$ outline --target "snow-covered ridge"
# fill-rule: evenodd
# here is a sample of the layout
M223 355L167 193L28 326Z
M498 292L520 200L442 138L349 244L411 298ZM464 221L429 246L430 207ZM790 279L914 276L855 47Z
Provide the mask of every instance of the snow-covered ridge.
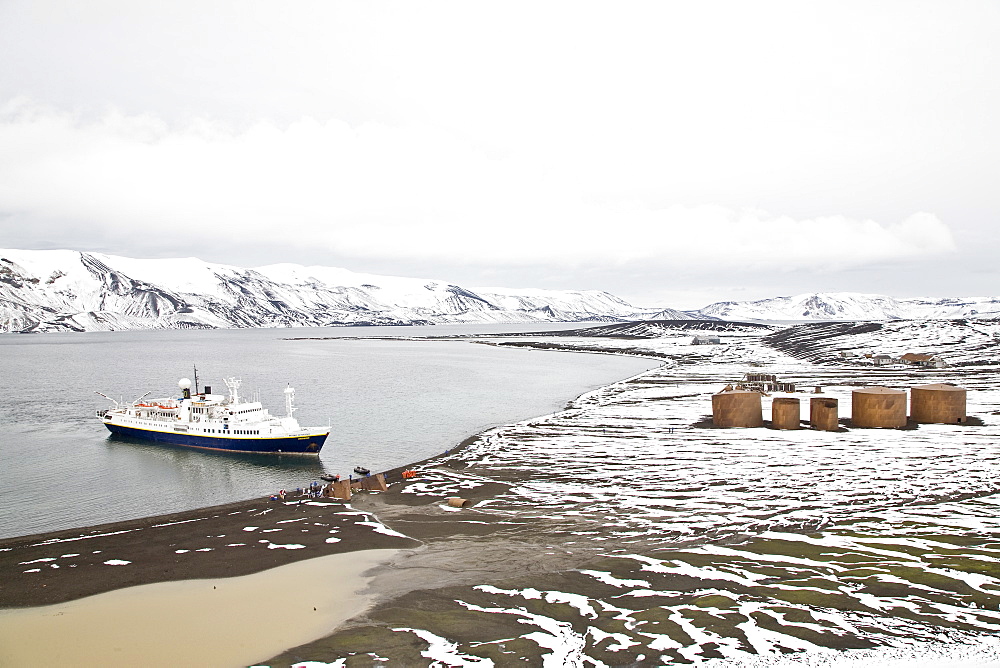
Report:
M931 299L923 298L899 299L884 295L842 292L838 293L810 293L751 301L730 301L714 303L692 313L729 320L842 320L846 321L863 320L974 318L991 318L1000 317L1000 297L984 297Z
M255 268L209 263L196 258L139 259L69 250L47 251L0 249L0 332L91 331L146 329L470 323L571 322L620 322L678 320L727 320L744 321L944 319L1000 317L1000 298L897 299L883 295L852 293L816 293L746 302L719 302L695 311L684 312L668 308L640 309L607 292L496 288L468 288L440 280L384 276L352 272L343 268L278 264Z
M613 322L644 319L651 315L606 292L494 288L466 288L443 281L356 273L340 268L286 264L247 268L205 262L196 258L139 259L67 250L47 251L0 249L0 332L95 331L139 329L359 325L398 325L452 323L502 323L558 321L596 321ZM676 311L679 318L693 317Z

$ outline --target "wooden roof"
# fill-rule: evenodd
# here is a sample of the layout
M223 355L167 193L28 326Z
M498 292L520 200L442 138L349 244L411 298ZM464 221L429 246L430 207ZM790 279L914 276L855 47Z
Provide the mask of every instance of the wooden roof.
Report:
M901 360L912 362L927 362L932 360L937 356L930 354L907 353L901 356Z

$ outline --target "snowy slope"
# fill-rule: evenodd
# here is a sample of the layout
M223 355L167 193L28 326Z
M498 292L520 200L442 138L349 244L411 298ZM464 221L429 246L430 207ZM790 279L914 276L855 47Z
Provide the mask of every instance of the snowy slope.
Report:
M987 318L1000 316L1000 298L992 297L944 299L898 299L884 295L842 292L844 293L810 293L752 301L737 302L733 301L712 303L694 313L731 320L879 320L970 317Z
M995 318L1000 317L1000 297L972 297L970 298L915 299L900 300L911 318Z
M815 363L870 364L863 354L886 354L895 359L907 353L938 354L949 366L1000 365L1000 319L929 319L881 322L849 323L804 323L770 334L763 339L766 344L789 355Z
M559 321L620 321L633 319L640 310L603 291L518 290L503 288L469 289L443 281L362 274L339 268L280 264L251 269L204 262L196 258L140 259L66 250L33 251L0 249L0 331L92 331L157 328L428 324L439 323L501 323Z
M686 320L716 320L721 319L714 316L694 311L681 311L669 308L660 309L640 312L633 315L633 320L663 321Z

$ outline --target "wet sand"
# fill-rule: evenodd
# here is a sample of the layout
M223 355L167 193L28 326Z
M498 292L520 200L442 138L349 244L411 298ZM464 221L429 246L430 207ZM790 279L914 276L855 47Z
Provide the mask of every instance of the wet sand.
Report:
M309 559L246 576L169 582L127 588L55 605L0 611L0 665L68 665L88 667L119 665L217 667L247 665L296 644L304 643L329 633L346 620L366 610L373 597L362 593L370 579L363 574L395 554L397 550L378 549Z
M469 556L479 555L484 570L508 571L510 555L494 555L478 541L508 528L504 523L463 521L469 513L445 511L446 494L414 495L403 492L407 486L427 484L424 476L402 482L399 469L386 473L392 483L387 493L356 492L351 502L290 496L285 500L257 499L175 514L0 541L0 609L0 644L0 665L64 664L71 665L249 665L329 635L373 604L410 590L437 584L434 571L450 558L440 552L451 544L463 554L458 568L472 578L486 573L470 566ZM506 491L507 485L487 484L462 494L475 502ZM395 521L407 518L404 536L381 523L383 511ZM388 588L368 586L377 571L394 584ZM477 436L450 450L454 454ZM529 562L538 559L533 552L524 556ZM406 563L403 572L394 576L393 571Z
M293 494L282 500L261 498L167 515L0 540L0 609L0 648L0 665L62 664L78 666L139 665L244 666L333 633L343 622L364 612L375 600L367 572L423 545L419 529L407 536L385 527L370 507L379 496L398 500L403 468L385 472L391 491L383 493L356 491L351 502ZM450 451L456 452L475 439L475 435Z
M169 515L0 541L0 608L35 606L65 602L126 587L162 582L248 575L314 557L373 549L396 549L414 547L420 542L389 531L370 515L338 500L287 497L286 501L259 499Z

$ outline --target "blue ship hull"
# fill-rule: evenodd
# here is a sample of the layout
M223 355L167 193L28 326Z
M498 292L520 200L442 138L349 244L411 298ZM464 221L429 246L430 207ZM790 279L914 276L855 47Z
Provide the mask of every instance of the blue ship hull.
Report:
M319 434L293 437L240 439L221 436L206 436L183 433L153 431L104 423L112 434L153 441L179 446L219 451L246 453L301 454L318 455L328 434Z

